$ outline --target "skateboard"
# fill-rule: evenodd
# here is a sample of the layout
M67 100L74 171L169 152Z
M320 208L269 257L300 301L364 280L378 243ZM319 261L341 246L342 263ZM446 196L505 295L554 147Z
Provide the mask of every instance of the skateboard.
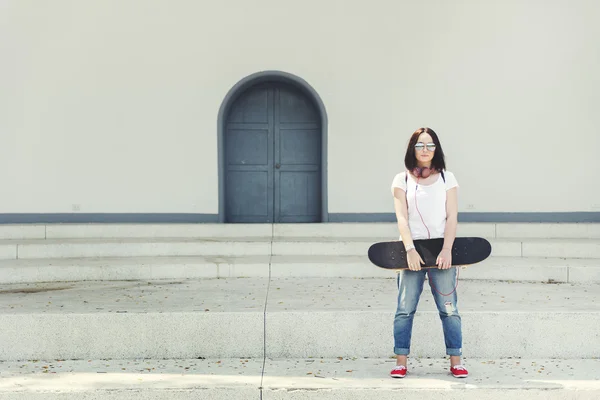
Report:
M491 253L491 244L486 239L478 237L457 237L453 243L452 254L452 266L468 266L485 260ZM369 260L378 267L395 270L402 269L408 269L405 249L402 241L391 241L389 242L381 242L371 245L368 251ZM437 257L442 250L444 239L442 238L431 239L415 240L414 243L415 248L423 260L422 268L437 268L436 261Z

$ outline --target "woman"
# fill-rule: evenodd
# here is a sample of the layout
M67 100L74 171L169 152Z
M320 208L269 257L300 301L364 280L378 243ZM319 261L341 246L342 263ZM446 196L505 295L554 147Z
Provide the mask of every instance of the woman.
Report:
M407 372L407 357L409 353L414 316L423 287L426 273L441 318L446 348L446 354L450 356L450 372L456 377L463 378L468 376L467 370L461 365L462 343L461 320L457 307L457 297L456 290L457 270L452 265L451 249L456 236L457 220L457 192L458 184L453 174L445 169L444 154L438 137L434 131L428 128L420 128L411 135L405 157L405 164L407 171L396 175L392 184L395 209L401 239L407 250L407 258L409 270L400 270L397 280L399 292L397 310L394 321L394 352L397 356L397 363L390 375L395 378L403 378ZM443 238L443 248L436 259L437 268L420 268L423 261L413 245L413 239Z

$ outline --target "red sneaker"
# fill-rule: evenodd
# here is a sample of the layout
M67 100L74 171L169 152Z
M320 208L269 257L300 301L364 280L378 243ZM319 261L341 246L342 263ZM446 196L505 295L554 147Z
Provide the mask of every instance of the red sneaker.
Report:
M458 364L459 365L452 366L450 369L451 372L454 377L459 378L465 378L468 376L468 372L462 365Z
M390 376L394 378L403 378L405 377L407 372L407 368L405 366L401 365L396 365L392 371L391 370Z

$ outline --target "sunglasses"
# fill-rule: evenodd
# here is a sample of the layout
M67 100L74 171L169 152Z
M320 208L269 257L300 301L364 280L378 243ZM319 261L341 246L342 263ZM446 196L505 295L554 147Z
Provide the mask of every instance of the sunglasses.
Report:
M436 147L435 143L429 143L425 144L421 142L419 142L415 144L414 148L418 151L423 151L426 147L428 151L434 151Z

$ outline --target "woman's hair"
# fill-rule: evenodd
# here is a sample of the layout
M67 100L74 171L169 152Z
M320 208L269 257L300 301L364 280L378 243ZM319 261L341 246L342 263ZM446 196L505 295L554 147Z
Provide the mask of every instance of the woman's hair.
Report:
M432 129L425 127L416 130L412 135L409 141L405 157L405 166L410 171L417 167L417 161L415 153L416 151L414 147L417 142L420 135L425 132L429 134L436 146L433 159L432 158L431 167L439 171L445 170L445 159L441 144L437 135Z

